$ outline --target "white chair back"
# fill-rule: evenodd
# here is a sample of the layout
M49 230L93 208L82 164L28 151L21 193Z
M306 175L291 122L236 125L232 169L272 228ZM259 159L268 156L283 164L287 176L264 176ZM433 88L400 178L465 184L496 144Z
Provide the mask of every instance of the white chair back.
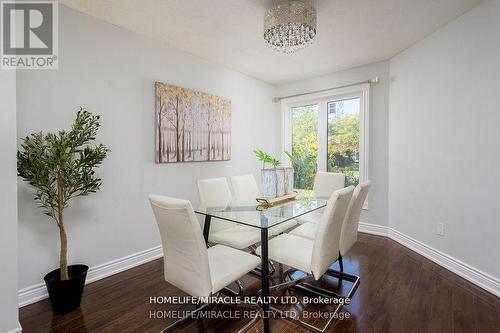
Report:
M372 182L368 180L368 181L358 184L355 189L352 196L342 228L340 243L340 252L342 256L353 246L357 239L358 228L361 211L367 196L371 183Z
M225 207L231 202L232 198L231 192L226 178L220 177L221 178L201 179L197 181L200 204L206 207ZM221 221L216 218L212 218L210 228L210 234L222 230L229 228L235 225L234 223L230 223L226 221Z
M255 202L255 199L260 196L260 192L257 183L253 174L233 176L230 177L234 198L239 201L246 201Z
M339 190L335 191L331 196L328 202L320 222L319 222L314 241L311 265L311 270L315 278L318 279L326 272L330 265L334 263L339 257L340 238L343 222L353 193L354 187L350 186Z
M229 204L231 200L231 192L226 178L220 177L221 178L201 179L197 181L199 196L201 204L208 206L225 206Z
M317 172L315 178L313 187L313 191L316 196L323 197L330 197L334 191L341 189L345 187L345 174L341 173Z
M198 297L203 296L210 296L212 289L212 285L210 273L207 249L198 220L197 220L190 202L185 200L156 195L150 195L149 198L158 226L162 242L164 258L164 272L165 280L190 295Z

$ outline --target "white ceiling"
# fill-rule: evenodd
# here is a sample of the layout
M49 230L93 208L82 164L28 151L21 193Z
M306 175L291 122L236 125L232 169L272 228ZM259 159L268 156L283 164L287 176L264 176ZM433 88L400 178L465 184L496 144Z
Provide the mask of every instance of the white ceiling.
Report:
M264 11L276 1L270 0L59 0L63 4L134 32L151 37L172 46L273 84L278 84L328 73L388 59L467 11L483 0L311 0L318 12L318 33L315 42L307 48L291 55L281 54L267 47L262 39Z

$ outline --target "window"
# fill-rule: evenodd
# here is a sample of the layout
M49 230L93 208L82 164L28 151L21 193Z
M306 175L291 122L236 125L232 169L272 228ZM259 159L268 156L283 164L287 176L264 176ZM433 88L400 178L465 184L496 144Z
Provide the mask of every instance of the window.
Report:
M327 106L328 110L327 119L327 171L343 173L346 175L346 186L352 185L356 186L359 182L359 144L360 132L359 128L360 120L360 98L355 98L328 102Z
M282 100L282 128L283 132L282 141L283 150L293 153L291 162L295 172L294 180L296 189L312 189L315 175L317 171L339 172L346 174L346 186L355 185L368 178L368 124L369 84L365 84L357 86L339 89L290 98Z
M317 168L318 140L318 104L300 106L291 108L292 126L292 137L291 152L294 157L294 187L301 189L312 189Z

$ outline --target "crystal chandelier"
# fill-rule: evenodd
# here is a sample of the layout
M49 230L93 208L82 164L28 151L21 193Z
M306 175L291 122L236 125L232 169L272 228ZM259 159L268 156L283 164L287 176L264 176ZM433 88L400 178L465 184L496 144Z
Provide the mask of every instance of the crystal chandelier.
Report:
M264 38L267 44L274 49L286 53L292 53L303 48L311 43L316 35L316 11L314 7L302 1L283 1L266 11L264 19Z

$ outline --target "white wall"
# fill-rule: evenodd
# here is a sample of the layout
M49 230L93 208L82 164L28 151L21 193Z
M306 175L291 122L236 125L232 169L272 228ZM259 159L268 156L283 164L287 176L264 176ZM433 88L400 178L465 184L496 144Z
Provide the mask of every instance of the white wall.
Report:
M497 100L500 84L500 1L486 1L461 17L392 59L390 63L391 83L390 99L389 170L389 214L391 227L495 277L500 278L500 268L498 256L500 252L498 237L500 230L499 206L500 202L500 145L500 111ZM445 236L441 237L436 234L437 223L445 223Z
M0 184L1 188L0 195L0 261L2 269L0 276L0 332L5 332L13 330L19 327L18 319L17 296L17 221L16 142L16 71L10 71L0 70Z
M197 201L195 179L257 171L261 165L253 158L252 149L259 148L275 153L279 152L279 112L270 98L342 85L379 76L380 84L372 85L370 112L370 178L373 182L368 211L363 211L362 222L388 226L496 277L500 276L500 267L494 254L500 252L496 238L500 231L497 207L500 201L498 172L500 135L496 127L500 119L494 99L498 86L500 50L500 2L487 1L391 60L283 85L276 88L223 67L149 40L60 6L60 69L56 71L19 71L18 76L18 137L37 130L53 131L69 127L79 104L102 115L102 130L97 140L111 146L112 152L100 171L105 185L99 193L74 202L66 214L70 245L70 263L83 262L93 266L160 244L146 196L152 192L178 196ZM154 84L155 79L228 97L233 103L232 161L216 162L154 165ZM19 287L23 288L40 282L46 272L57 266L58 243L56 226L40 213L32 199L32 190L19 180ZM445 237L436 236L437 222L445 223Z
M92 267L160 244L158 233L147 199L149 193L165 194L197 201L195 179L200 178L258 172L260 165L253 155L252 150L258 148L276 153L278 149L279 112L272 100L275 87L236 72L115 27L111 25L61 6L60 11L60 56L59 71L24 71L18 74L18 135L22 136L35 131L54 131L69 127L74 118L76 109L81 105L102 116L102 127L97 141L109 145L112 151L99 172L103 180L102 190L96 194L73 201L66 213L70 263L85 263ZM158 165L154 163L154 83L157 80L227 97L232 100L232 160L227 162L206 162ZM32 198L33 190L19 180L19 287L23 288L41 282L44 274L58 266L58 242L57 226L39 212Z
M370 190L369 201L369 209L363 211L361 218L361 222L381 225L387 225L388 221L387 211L388 155L388 109L389 87L389 62L380 62L343 71L341 71L318 77L294 82L282 85L277 87L277 96L284 96L340 86L370 79L379 76L380 82L371 86L370 91L370 129L369 150L370 154L369 161L369 177L373 182Z

